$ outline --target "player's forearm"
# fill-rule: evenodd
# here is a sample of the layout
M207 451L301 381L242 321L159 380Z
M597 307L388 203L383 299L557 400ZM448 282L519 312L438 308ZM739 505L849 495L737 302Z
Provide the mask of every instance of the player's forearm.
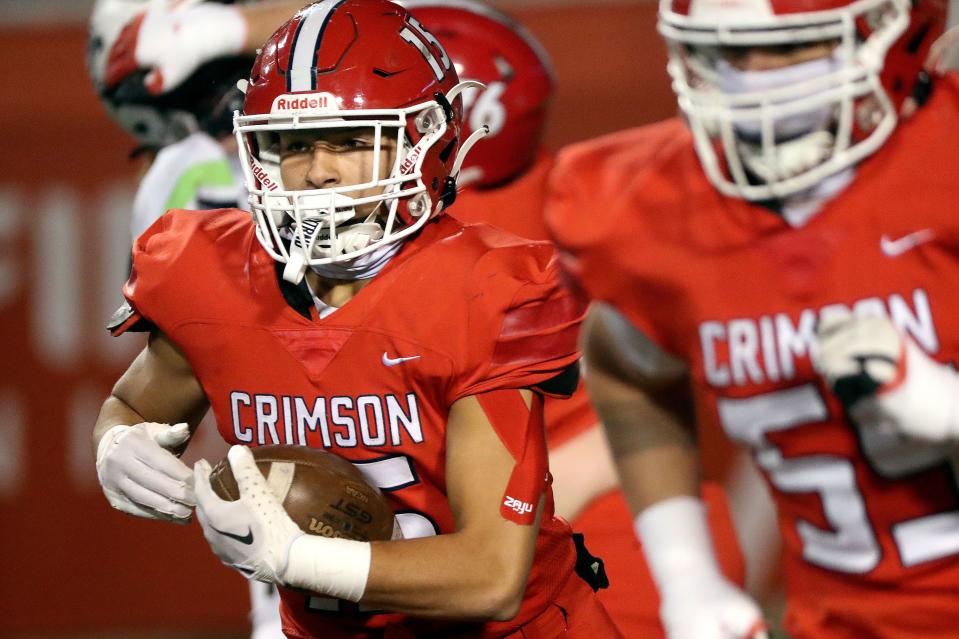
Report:
M638 396L634 398L605 399L596 402L597 411L603 421L621 483L632 511L638 513L653 504L675 496L697 496L700 482L697 451L691 434L686 427L673 417L651 405L643 398Z
M277 28L291 18L297 11L308 3L304 0L277 0L273 1L254 3L243 6L240 10L246 22L247 28L246 42L244 48L247 53L254 54L267 41Z
M521 552L504 552L501 538L453 533L420 539L373 543L370 575L362 602L366 606L425 617L478 620L508 620L515 616L523 596L533 553L532 543Z
M93 450L96 451L100 441L104 434L112 428L119 425L132 425L148 421L127 404L116 396L110 395L101 407L93 432L92 437Z
M601 425L598 424L559 446L549 449L550 471L553 478L553 486L555 514L571 521L576 518L587 505L601 495L618 486L618 478L611 453Z
M643 450L636 450L616 458L616 467L622 482L626 498L632 512L638 514L653 505L674 497L689 496L699 498L699 487L701 482L698 464L698 454L693 450L680 446L662 446Z
M604 427L626 497L635 514L652 505L672 497L699 495L698 450L695 444L691 386L686 368L631 325L612 308L599 305L591 314L584 331L584 353L589 373L585 379L590 398Z

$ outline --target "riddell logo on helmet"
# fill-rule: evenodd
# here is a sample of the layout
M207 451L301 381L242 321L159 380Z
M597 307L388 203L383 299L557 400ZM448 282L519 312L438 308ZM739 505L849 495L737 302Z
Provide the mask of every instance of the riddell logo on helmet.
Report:
M304 94L283 94L275 98L270 112L287 111L322 110L328 110L336 107L336 98L332 94L325 92L320 93Z
M256 160L252 160L252 170L253 174L261 183L265 190L274 191L278 189L279 185L271 178L267 172Z
M422 145L418 145L413 148L404 160L400 169L400 175L408 175L415 164L416 164L423 150Z

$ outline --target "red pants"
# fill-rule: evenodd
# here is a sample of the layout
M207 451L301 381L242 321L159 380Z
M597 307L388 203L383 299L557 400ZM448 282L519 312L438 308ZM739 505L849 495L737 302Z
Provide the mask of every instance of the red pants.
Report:
M537 617L503 639L623 639L622 635L591 588L578 576L572 575L564 588L547 609Z

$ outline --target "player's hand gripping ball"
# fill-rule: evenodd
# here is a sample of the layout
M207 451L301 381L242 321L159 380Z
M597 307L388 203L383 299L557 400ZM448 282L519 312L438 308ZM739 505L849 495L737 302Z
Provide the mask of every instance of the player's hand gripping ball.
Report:
M229 450L226 461L219 464L216 473L202 458L194 466L195 513L211 549L223 563L252 579L292 586L299 572L289 577L291 550L295 542L309 533L342 539L315 539L332 543L359 544L366 548L365 540L392 539L394 517L379 491L365 482L361 474L348 462L331 454L301 447L273 447L254 449L236 445ZM356 595L355 588L343 592Z
M390 540L394 534L394 514L379 489L369 484L361 473L353 464L341 457L326 451L299 446L273 445L251 449L258 468L265 478L271 491L296 525L308 534L364 541ZM210 484L216 496L228 501L236 501L240 495L236 480L227 459L222 459L211 471Z

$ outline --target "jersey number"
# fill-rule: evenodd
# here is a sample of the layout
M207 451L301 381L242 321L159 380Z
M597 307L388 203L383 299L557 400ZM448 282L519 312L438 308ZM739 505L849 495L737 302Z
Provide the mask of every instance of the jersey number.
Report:
M766 472L771 484L784 493L818 493L830 530L824 530L800 517L796 523L798 534L803 543L803 556L808 563L839 572L861 574L874 570L881 561L881 550L868 517L862 493L858 487L853 464L848 459L831 455L814 455L786 458L765 435L829 420L828 407L814 384L800 386L741 399L719 398L718 407L721 424L729 437L752 448L758 465ZM862 451L874 471L885 480L904 480L948 464L955 482L956 461L943 446L908 441L896 435L856 426ZM903 566L908 567L959 553L959 511L953 510L898 522L891 530Z
M501 98L506 89L506 83L496 81L488 84L485 89L471 88L464 91L462 95L463 99L464 109L468 115L469 127L475 131L486 125L489 129L488 138L494 137L500 133L506 124L507 112Z

